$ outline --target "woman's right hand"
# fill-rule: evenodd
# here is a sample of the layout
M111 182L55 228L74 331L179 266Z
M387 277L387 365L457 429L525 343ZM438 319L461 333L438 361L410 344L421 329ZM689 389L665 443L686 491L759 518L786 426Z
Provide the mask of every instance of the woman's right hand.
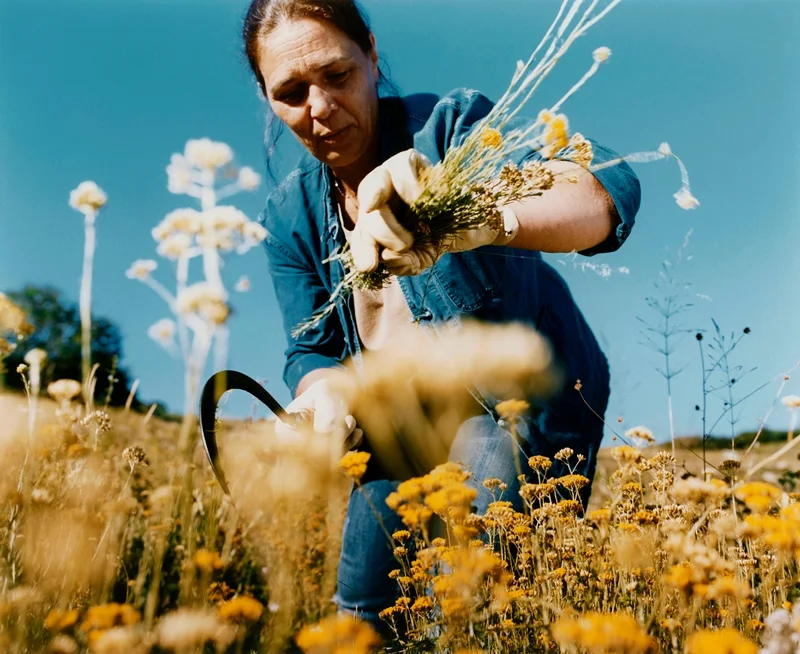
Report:
M344 451L348 451L358 446L363 438L363 431L359 429L342 392L330 378L323 378L314 382L285 408L287 413L295 413L306 412L310 413L314 432L340 438L344 444ZM278 440L294 440L302 432L303 426L294 427L280 420L276 420L275 431Z

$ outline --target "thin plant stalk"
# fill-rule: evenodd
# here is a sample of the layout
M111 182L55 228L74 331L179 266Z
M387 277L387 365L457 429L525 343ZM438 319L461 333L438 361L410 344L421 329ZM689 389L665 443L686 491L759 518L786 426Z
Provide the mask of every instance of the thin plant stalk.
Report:
M97 212L88 208L84 213L84 224L85 232L83 266L79 300L81 327L81 346L82 380L85 384L89 376L91 365L91 301L93 260L96 244L95 221Z

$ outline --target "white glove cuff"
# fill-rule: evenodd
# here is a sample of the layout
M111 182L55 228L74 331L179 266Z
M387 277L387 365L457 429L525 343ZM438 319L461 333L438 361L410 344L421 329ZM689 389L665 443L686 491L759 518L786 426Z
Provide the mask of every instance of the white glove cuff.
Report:
M498 235L491 245L502 246L507 244L514 240L519 230L519 221L515 213L512 208L507 206L502 209L503 223L503 229Z

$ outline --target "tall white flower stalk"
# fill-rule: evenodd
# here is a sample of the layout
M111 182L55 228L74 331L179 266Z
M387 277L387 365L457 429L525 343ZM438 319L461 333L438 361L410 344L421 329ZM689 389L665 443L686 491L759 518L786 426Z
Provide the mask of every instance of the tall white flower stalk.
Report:
M84 251L79 303L81 326L82 379L84 386L89 378L91 367L91 302L93 261L96 245L95 222L99 209L104 206L107 200L106 194L92 181L84 181L70 193L69 203L71 207L82 213L84 217Z
M229 295L222 277L224 254L232 252L243 254L266 237L265 229L233 206L218 204L224 199L242 191L253 191L261 184L260 176L248 167L237 168L232 163L235 155L228 145L204 138L187 142L183 153L174 154L167 169L168 187L171 193L190 196L198 202L199 208L180 208L169 213L152 231L160 256L174 262L176 287L173 293L153 277L158 264L152 259L134 261L126 273L128 277L145 283L165 301L172 315L153 324L148 331L149 336L174 356L182 356L185 365L184 388L184 416L195 415L200 381L210 352L214 348L214 364L216 369L226 368L228 343ZM190 283L190 266L193 259L201 259L202 281Z

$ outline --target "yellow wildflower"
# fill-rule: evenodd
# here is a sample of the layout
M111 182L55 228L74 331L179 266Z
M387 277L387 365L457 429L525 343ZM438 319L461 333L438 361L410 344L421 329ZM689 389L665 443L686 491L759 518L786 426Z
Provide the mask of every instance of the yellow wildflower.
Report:
M639 449L626 445L625 445L612 448L610 452L613 459L619 464L634 464L639 462L643 457L642 453Z
M590 483L589 479L582 475L576 474L570 474L556 480L558 484L559 484L570 490L578 490L585 487Z
M499 130L492 128L486 128L482 130L480 137L482 146L496 149L501 147L502 143L502 135Z
M401 543L405 543L409 540L411 535L409 531L405 530L398 530L392 534L392 538L397 541Z
M74 610L65 611L61 611L57 609L52 609L48 614L45 620L44 627L50 631L58 632L63 631L68 629L76 624L79 616L78 611Z
M513 421L523 416L530 407L529 403L523 400L510 399L498 403L495 408L498 414L504 419Z
M553 638L562 647L579 647L598 654L608 652L632 654L654 653L658 651L656 642L632 616L621 614L606 614L591 612L574 617L562 617L552 627Z
M420 597L415 600L411 607L411 611L421 611L429 609L433 607L433 601L431 597L423 596L425 597Z
M751 592L749 585L730 576L717 577L709 586L707 594L707 598L717 600L726 597L730 597L734 599L741 600L748 598Z
M198 569L206 573L210 573L214 570L218 570L224 567L219 553L210 551L205 549L199 549L194 556L194 562Z
M224 619L232 621L256 622L261 616L263 612L263 605L257 600L248 596L239 596L222 604L219 608L219 615Z
M681 590L684 590L691 586L695 578L695 570L691 563L685 562L673 566L664 578L664 582Z
M749 497L756 496L761 496L769 498L770 500L777 501L782 496L782 490L774 485L765 482L755 481L753 482L748 482L740 486L735 490L735 494L738 499L745 500Z
M610 508L602 508L600 509L596 509L589 512L586 517L590 521L596 523L601 523L610 521L611 516L611 512Z
M351 616L338 614L323 620L316 625L303 627L296 637L296 644L307 654L319 654L331 652L347 652L351 654L365 654L380 643L380 637L367 622L358 620ZM381 617L391 617L391 612L381 611Z
M366 472L367 464L372 454L365 452L351 451L344 455L338 463L338 467L342 469L348 477L357 483Z
M547 457L539 455L536 455L529 458L528 463L531 469L535 470L544 471L548 470L552 464L551 460Z
M104 630L119 626L126 626L136 624L141 620L141 615L132 605L112 603L103 605L95 606L89 608L80 627L81 631Z
M712 651L716 654L757 654L758 646L734 629L725 628L718 631L702 630L695 633L687 639L686 654L707 654Z

